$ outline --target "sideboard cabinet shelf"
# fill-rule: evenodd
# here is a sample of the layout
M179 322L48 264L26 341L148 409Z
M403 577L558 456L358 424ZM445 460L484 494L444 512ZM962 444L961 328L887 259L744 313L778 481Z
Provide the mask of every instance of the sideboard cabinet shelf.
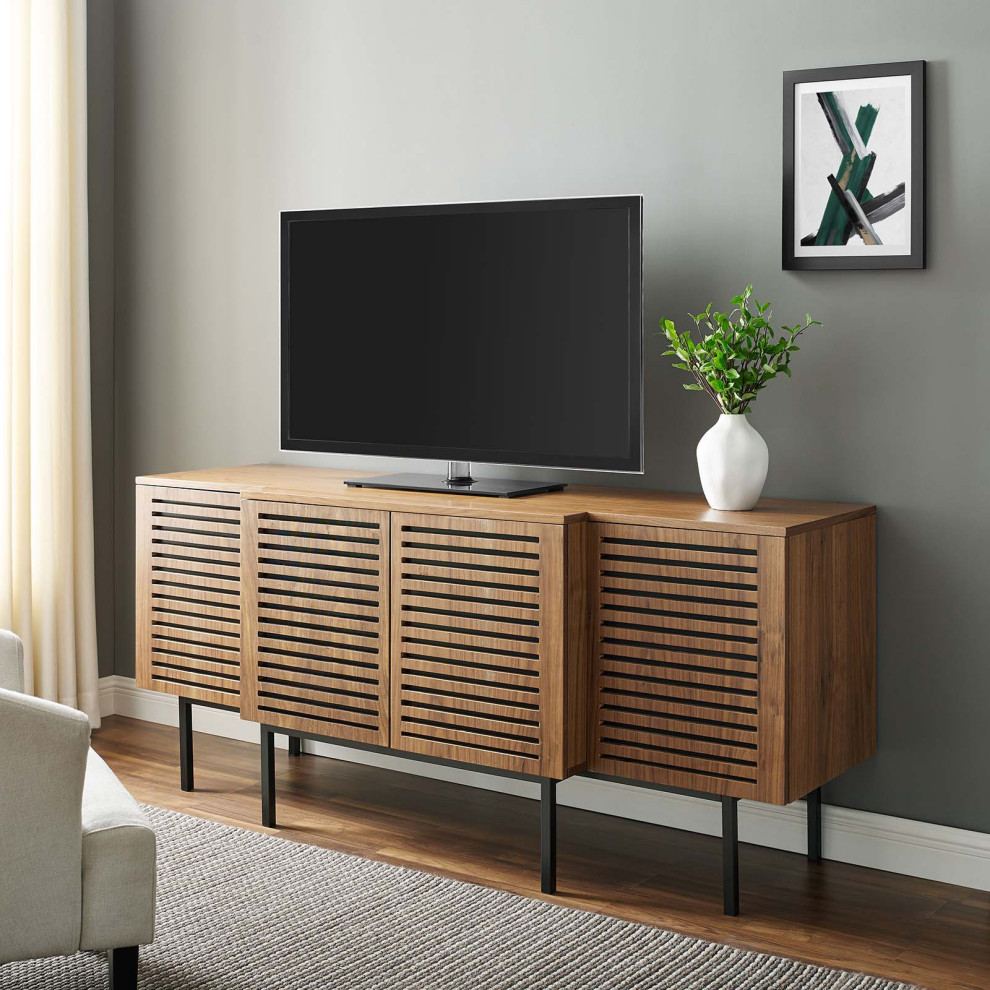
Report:
M274 733L288 734L293 754L305 737L539 781L542 787L542 890L556 889L555 783L577 773L699 793L722 801L725 910L738 911L737 802L741 798L776 804L809 798L809 856L820 857L820 787L875 751L875 511L874 506L765 499L751 512L712 511L700 496L579 487L513 501L344 487L355 473L268 464L137 478L137 683L179 697L182 787L193 787L191 705L224 707L261 726L262 822L275 826Z

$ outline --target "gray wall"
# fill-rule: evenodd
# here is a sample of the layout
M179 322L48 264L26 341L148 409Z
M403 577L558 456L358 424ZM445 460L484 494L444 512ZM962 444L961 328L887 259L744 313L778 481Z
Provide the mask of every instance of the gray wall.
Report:
M90 268L91 363L95 561L99 670L101 677L115 673L114 615L115 611L114 552L114 191L114 0L88 0L87 38L88 58L87 110L88 114L88 164Z
M983 628L990 554L990 422L981 390L990 350L984 299L990 190L985 178L990 110L985 63L990 5L974 2L706 2L367 0L274 3L267 0L118 0L116 27L117 673L132 673L132 478L138 473L289 458L277 452L278 213L280 209L627 192L645 194L647 351L647 475L621 484L699 490L693 447L716 414L703 397L683 392L652 333L657 319L727 299L751 280L787 322L809 311L827 325L804 342L792 381L778 382L759 402L752 420L771 446L768 495L871 501L880 505L880 752L826 791L833 804L990 831L990 790L973 779L978 764L985 770L990 665ZM925 272L789 274L780 268L781 71L790 68L928 58L930 64L930 268ZM332 457L295 457L296 463L341 464Z

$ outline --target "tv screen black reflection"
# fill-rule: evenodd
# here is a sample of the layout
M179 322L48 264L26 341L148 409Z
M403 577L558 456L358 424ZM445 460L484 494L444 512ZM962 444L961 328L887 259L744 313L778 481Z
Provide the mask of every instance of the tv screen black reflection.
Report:
M634 472L642 471L642 198L633 196L292 212L281 214L282 449Z

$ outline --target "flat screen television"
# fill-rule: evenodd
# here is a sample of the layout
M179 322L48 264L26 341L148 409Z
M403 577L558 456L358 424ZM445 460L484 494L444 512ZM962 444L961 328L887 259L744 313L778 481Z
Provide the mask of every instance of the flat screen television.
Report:
M452 463L447 480L428 476L418 482L378 479L380 487L416 487L508 496L562 485L507 484L504 491L470 478L468 462L621 472L642 472L642 197L626 196L286 212L281 214L281 442L284 450L439 459Z

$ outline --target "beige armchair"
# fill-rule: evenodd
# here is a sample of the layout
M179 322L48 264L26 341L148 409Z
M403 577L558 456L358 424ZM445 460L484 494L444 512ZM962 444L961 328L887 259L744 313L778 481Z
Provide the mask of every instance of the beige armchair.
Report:
M154 834L143 812L100 757L89 748L90 725L85 715L73 709L22 694L23 650L19 638L0 629L0 985L4 985L3 964L10 961L71 954L81 950L109 950L109 987L116 990L137 987L138 946L152 942L154 927L156 847Z

